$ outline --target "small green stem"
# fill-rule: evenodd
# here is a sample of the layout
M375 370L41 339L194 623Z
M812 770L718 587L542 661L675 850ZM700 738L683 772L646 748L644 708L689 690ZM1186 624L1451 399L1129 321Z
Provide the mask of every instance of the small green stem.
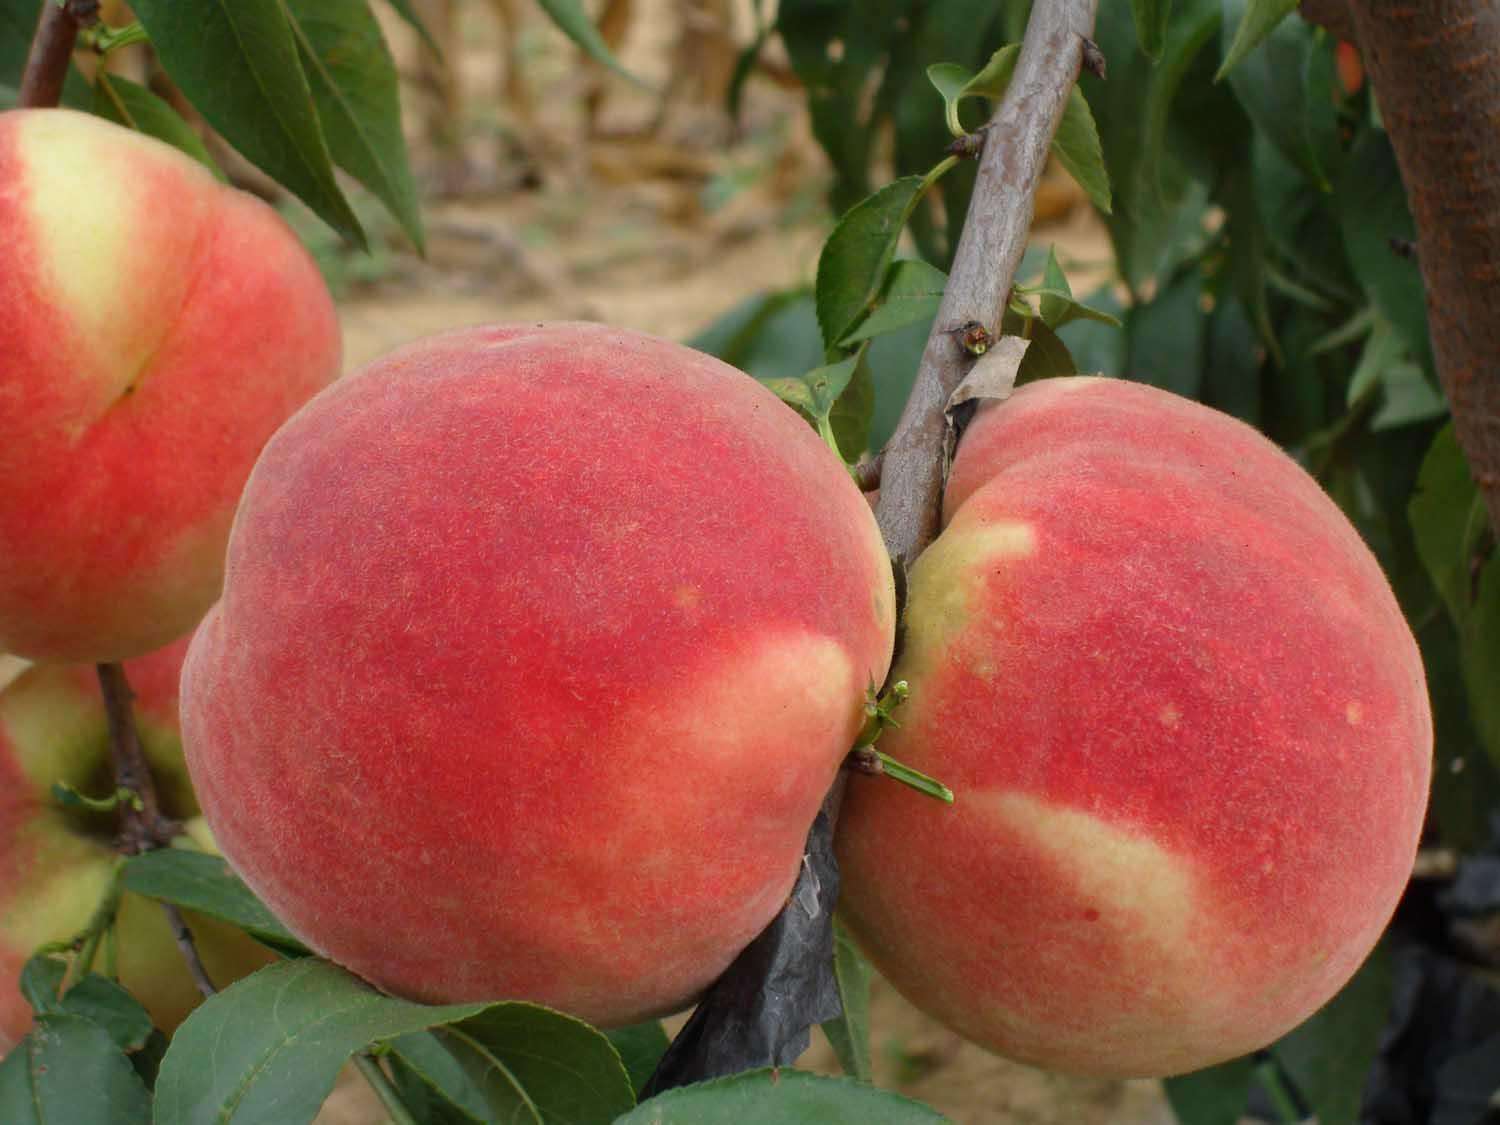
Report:
M96 958L101 941L114 924L123 891L121 877L123 870L123 859L117 859L104 894L90 919L84 934L84 940L77 957L64 975L62 986L64 992L90 971Z
M385 1072L378 1062L371 1054L362 1052L354 1056L354 1062L387 1111L395 1125L419 1125L418 1121L401 1099Z

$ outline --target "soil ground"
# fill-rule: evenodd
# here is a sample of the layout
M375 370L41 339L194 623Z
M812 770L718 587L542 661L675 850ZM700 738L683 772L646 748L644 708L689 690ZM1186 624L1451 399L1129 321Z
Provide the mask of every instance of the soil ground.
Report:
M421 93L432 77L404 28L392 27L404 73L415 164L429 195L424 206L429 244L425 261L402 249L393 227L372 204L359 207L377 237L374 257L351 256L309 221L299 221L339 294L349 370L416 336L497 319L591 319L682 340L752 293L811 281L830 218L822 203L829 173L805 124L800 92L759 76L749 81L741 127L732 129L710 77L724 71L725 42L713 30L684 35L694 16L666 0L640 5L619 49L626 67L660 85L673 72L699 81L665 102L580 64L577 52L529 8L512 27L501 27L490 4L461 6L456 32L462 89L458 115ZM965 1125L1170 1125L1173 1119L1157 1083L1092 1081L1054 1076L996 1058L945 1031L878 980L872 1004L873 1043L879 1084L923 1100ZM1035 233L1038 243L1055 243L1079 291L1102 276L1110 254L1101 228L1067 185L1050 183L1038 206L1053 220ZM385 1119L358 1078L348 1074L319 1120L322 1125L360 1125ZM528 122L503 84L502 58L509 52L536 108ZM819 1034L801 1065L836 1074L833 1052ZM604 93L591 134L583 110L592 90ZM733 37L750 38L745 10L736 10Z

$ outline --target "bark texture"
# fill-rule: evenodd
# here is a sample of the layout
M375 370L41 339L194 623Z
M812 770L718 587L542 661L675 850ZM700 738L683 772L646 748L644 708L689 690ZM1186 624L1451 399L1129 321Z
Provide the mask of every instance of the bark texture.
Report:
M1092 35L1097 0L1047 0L1033 5L1014 77L986 132L976 183L945 293L909 397L895 431L882 456L881 490L877 515L887 547L900 573L908 567L938 531L943 482L944 405L975 361L953 329L975 320L996 336L1014 276L1026 247L1036 191L1052 140L1078 73L1085 39Z
M1492 528L1500 528L1500 3L1495 0L1405 0L1352 0L1350 5L1364 61L1394 147L1418 232L1418 256L1426 287L1429 325L1439 377L1452 410L1457 437L1486 503Z

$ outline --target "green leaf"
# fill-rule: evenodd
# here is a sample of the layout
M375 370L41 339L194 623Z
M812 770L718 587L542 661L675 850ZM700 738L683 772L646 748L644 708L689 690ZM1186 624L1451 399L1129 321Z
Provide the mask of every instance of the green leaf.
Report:
M19 95L18 91L13 87L4 84L0 84L0 111L14 108L18 99Z
M308 958L279 962L246 977L205 1001L177 1030L160 1070L156 1086L156 1125L197 1125L208 1120L230 1125L298 1125L312 1120L350 1056L376 1042L470 1017L485 1009L481 1004L426 1006L385 996L329 962Z
M1170 23L1171 11L1171 0L1132 0L1132 9L1137 35L1142 51L1154 62L1160 60Z
M1109 180L1098 130L1088 103L1080 89L1075 86L1071 91L1051 147L1052 152L1103 213L1110 213L1112 204ZM952 63L940 63L927 67L927 78L944 99L946 122L955 137L966 133L958 108L965 98L982 96L994 100L1003 98L1019 59L1020 44L1009 44L995 51L983 69L970 76L965 68Z
M1188 1074L1169 1078L1164 1081L1165 1092L1180 1125L1236 1125L1244 1114L1254 1067L1254 1059L1246 1056Z
M82 1016L66 1013L39 1015L32 1030L0 1063L0 1121L13 1125L150 1125L152 1118L150 1093L108 1031Z
M130 857L124 865L123 884L126 889L145 896L174 904L237 926L278 951L295 956L308 953L307 949L271 913L233 872L221 857L181 848L166 848Z
M1444 417L1448 412L1447 403L1415 363L1404 361L1390 365L1382 371L1381 376L1384 398L1381 407L1370 420L1370 430L1377 433L1395 428L1427 422Z
M87 973L63 993L62 987L69 963L64 958L38 953L24 964L20 979L20 990L26 1000L38 1014L66 1013L86 1018L105 1030L121 1051L134 1051L143 1047L153 1031L152 1018L130 992L114 981L93 972Z
M843 1011L838 1019L826 1022L821 1025L847 1075L865 1082L874 1082L869 1027L869 1006L871 966L858 949L852 937L836 918L835 929L834 969Z
M805 414L833 449L847 460L855 459L863 449L873 405L873 391L868 370L861 372L865 351L863 346L859 352L840 362L816 368L796 378L776 378L760 380L781 399Z
M856 356L858 362L847 386L830 410L829 423L840 456L852 465L868 448L875 403L875 390L872 371L868 361L868 345L862 345Z
M1126 331L1093 320L1074 320L1057 331L1056 336L1070 354L1079 372L1119 377L1124 375L1127 361L1128 336ZM1084 298L1088 306L1118 315L1125 312L1111 286L1105 284Z
M1299 0L1250 0L1243 7L1233 38L1216 75L1216 80L1221 80L1232 70L1278 26L1286 16L1296 9Z
M1069 284L1055 256L1055 247L1050 247L1041 286L1025 288L1025 294L1039 298L1039 310L1042 321L1049 327L1055 329L1079 319L1091 320L1117 328L1122 328L1122 321L1106 311L1092 308L1074 298Z
M404 1061L453 1104L482 1121L530 1122L536 1125L612 1121L635 1106L634 1088L619 1053L603 1033L572 1017L530 1003L508 1002L495 1004L474 1015L421 1036L402 1036L391 1044Z
M307 203L328 224L362 249L366 246L365 234L335 179L331 155L321 127L284 0L216 0L188 6L171 0L138 0L132 5L165 68L197 109L244 156Z
M645 83L625 69L614 56L608 45L589 18L579 0L538 0L540 6L563 33L592 58L638 86L646 87Z
M848 335L839 342L839 347L848 347L860 341L891 333L914 323L931 321L938 311L946 284L947 274L919 260L903 259L891 263L873 311Z
M1187 268L1148 303L1129 312L1130 357L1127 372L1131 379L1164 388L1189 398L1197 399L1203 380L1203 363L1206 322L1200 305L1203 289L1203 275L1197 268Z
M779 1125L828 1125L832 1122L857 1122L861 1125L910 1125L947 1120L928 1106L849 1078L832 1078L790 1069L753 1071L731 1077L678 1088L652 1098L616 1121L615 1125L744 1125L748 1122L775 1122Z
M1485 564L1480 574L1475 605L1464 653L1464 668L1474 725L1495 765L1500 768L1500 693L1494 689L1500 681L1500 554L1494 554Z
M101 71L96 79L91 110L97 115L172 145L204 165L222 181L225 177L199 136L192 128L171 106L148 89L127 79Z
M420 252L424 247L424 235L416 190L411 176L402 128L396 68L379 25L365 0L286 0L293 32L316 109L333 161L372 192L391 211Z
M1071 91L1050 150L1088 196L1097 209L1107 216L1111 213L1113 205L1109 176L1104 160L1102 144L1094 117L1081 89L1075 86Z
M1432 371L1431 353L1426 313L1426 290L1417 264L1392 252L1390 240L1415 238L1415 228L1396 161L1387 135L1381 130L1367 129L1356 138L1331 200L1351 270L1382 315L1396 328L1419 363Z
M606 1036L619 1054L627 1072L633 1091L642 1089L655 1070L670 1041L666 1032L660 1021L653 1020L647 1022L605 1032Z
M1256 125L1321 191L1331 190L1330 179L1342 159L1337 133L1337 111L1332 92L1333 71L1332 44L1321 39L1319 30L1299 19L1277 25L1229 74L1229 83L1242 106ZM1236 15L1253 7L1264 7L1256 0L1224 0L1224 34L1236 21Z
M910 210L922 190L922 177L910 176L895 181L858 203L843 216L825 243L820 255L815 286L817 318L826 348L832 349L851 331L858 319L865 315L880 290Z
M1366 1076L1371 1067L1391 1008L1392 976L1388 955L1383 947L1378 948L1344 988L1318 1012L1271 1047L1271 1052L1289 1076L1322 1125L1356 1125Z
M1254 425L1260 420L1262 389L1261 369L1265 358L1265 352L1240 300L1229 298L1218 301L1208 320L1203 382L1200 389L1200 401Z
M857 364L857 357L852 356L838 363L819 367L795 378L777 378L760 380L785 402L808 415L813 421L826 420L835 402L848 385Z
M1039 318L1031 319L1027 332L1030 343L1019 365L1016 382L1020 385L1040 379L1077 374L1078 368L1068 347L1055 332ZM1010 335L1020 335L1019 317L1012 320L1013 314L1008 314L1002 324L1004 333Z

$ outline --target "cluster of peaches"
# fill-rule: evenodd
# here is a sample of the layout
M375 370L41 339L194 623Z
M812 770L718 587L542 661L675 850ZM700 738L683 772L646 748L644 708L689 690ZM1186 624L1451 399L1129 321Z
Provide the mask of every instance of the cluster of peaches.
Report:
M686 1008L787 902L815 813L860 732L870 691L894 672L911 690L879 748L955 790L951 808L877 777L853 777L838 829L843 917L879 969L917 1005L989 1049L1057 1070L1128 1076L1184 1072L1266 1045L1331 998L1374 946L1408 878L1427 800L1432 734L1420 654L1379 566L1339 510L1292 460L1242 423L1160 390L1115 379L1048 379L982 409L964 437L947 484L942 533L914 566L899 631L891 567L866 497L812 428L748 375L678 344L592 324L513 324L463 330L414 343L342 379L335 310L313 263L272 210L162 144L67 110L0 114L0 503L0 650L13 654L0 705L0 1048L29 1021L14 978L32 949L85 927L111 871L111 822L59 805L52 783L109 791L105 717L88 664L123 660L168 811L206 819L214 845L287 926L315 950L393 994L424 1001L531 999L609 1028ZM158 911L127 897L120 916L120 977L170 1029L195 996ZM270 958L247 937L194 922L211 976L224 983Z

